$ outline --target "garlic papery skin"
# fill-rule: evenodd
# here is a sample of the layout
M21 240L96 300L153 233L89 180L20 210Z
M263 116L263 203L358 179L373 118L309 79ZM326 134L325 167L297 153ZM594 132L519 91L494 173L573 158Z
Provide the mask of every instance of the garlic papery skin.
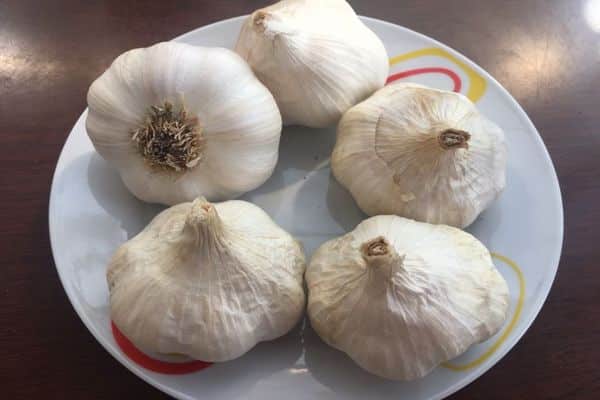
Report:
M305 262L302 247L293 237L276 225L264 211L250 203L236 200L219 203L210 203L201 198L191 203L181 203L158 214L144 230L119 248L108 265L107 277L110 293L110 311L112 320L129 339L143 350L158 353L178 353L206 361L225 361L239 357L259 342L271 340L283 335L293 328L303 315L305 300L303 281Z
M170 205L192 200L201 195L213 200L222 200L236 197L259 186L270 177L276 164L282 123L276 103L268 90L254 75L246 63L236 54L228 49L199 47L167 41L151 47L131 50L119 56L105 72L91 85L87 97L89 108L86 124L88 134L99 154L118 169L124 183L135 196L145 201Z
M480 114L472 102L461 94L433 89L410 83L397 83L385 87L363 102L346 112L339 124L336 143L331 160L333 174L339 182L349 190L361 209L369 215L395 214L421 221L463 227L467 226L496 199L505 186L506 152L503 130Z
M308 313L312 327L326 343L348 354L359 366L376 375L393 380L410 380L423 377L438 365L461 354L473 344L487 339L500 330L506 318L509 305L508 286L493 264L490 254L483 244L469 234L453 227L423 223L396 216L376 216L363 221L350 233L324 243L314 254L305 274L308 287Z
M285 0L256 11L244 23L235 49L250 65L258 77L274 95L283 117L284 124L289 125L293 124L319 128L334 125L345 111L383 86L389 71L388 57L384 45L376 35L362 23L346 0Z

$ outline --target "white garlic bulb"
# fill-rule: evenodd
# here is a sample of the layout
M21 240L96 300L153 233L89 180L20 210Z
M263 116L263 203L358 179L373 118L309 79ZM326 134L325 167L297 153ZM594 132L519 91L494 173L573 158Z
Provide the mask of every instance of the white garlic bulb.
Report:
M285 124L295 124L313 127L325 127L337 122L345 111L383 86L387 77L389 68L387 53L380 39L362 23L346 0L284 0L268 7L255 11L243 25L235 50L248 62L258 77L272 92L280 109Z
M175 42L165 42L151 47L131 50L119 56L112 64L91 86L88 93L89 110L86 123L88 134L99 154L117 167L124 183L135 196L146 201L171 205L185 201L190 201L201 195L213 200L229 199L256 188L270 177L277 161L281 126L281 117L272 95L258 80L244 61L232 51L222 48L203 48Z
M396 83L379 90L373 96L349 110L339 122L337 138L331 161L333 173L339 182L349 190L361 209L368 215L395 214L422 221L464 227L472 223L479 214L492 203L505 186L506 152L503 132L498 126L481 115L472 102L460 94L428 88L420 85L405 83Z
M359 366L376 375L395 380L410 380L424 376L439 364L464 352L474 343L481 342L498 332L506 318L508 307L508 286L493 265L490 254L483 244L469 234L453 227L423 223L395 216L376 216L363 221L350 233L326 242L315 253L306 272L309 295L308 312L312 326L326 343L348 354Z
M180 353L205 361L224 361L239 357L253 347L257 342L271 340L283 335L293 328L302 316L305 304L303 281L305 262L301 244L275 224L264 211L250 203L236 200L212 204L200 197L193 202L176 205L162 212L139 234L119 248L110 262L107 273L110 295L111 318L123 333L143 350L161 353Z

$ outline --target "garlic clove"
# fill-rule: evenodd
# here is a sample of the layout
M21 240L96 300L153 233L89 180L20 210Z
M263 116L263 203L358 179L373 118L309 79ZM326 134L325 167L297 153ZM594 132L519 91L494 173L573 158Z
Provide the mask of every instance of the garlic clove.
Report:
M369 215L395 214L431 223L441 223L459 227L467 226L496 199L505 186L506 148L503 131L496 125L482 116L468 99L460 94L432 89L420 85L399 83L384 87L368 99L349 110L340 121L336 143L332 157L332 170L337 180L350 191L360 208Z
M99 154L117 168L126 186L137 197L145 201L172 205L203 195L212 200L233 198L259 186L271 175L277 161L281 124L281 117L272 95L256 78L246 63L234 52L221 48L203 48L180 43L166 42L143 49L134 49L119 56L107 71L92 84L88 93L89 110L86 122L88 134Z
M387 77L389 68L387 53L380 39L360 21L348 3L343 0L308 1L304 0L285 0L254 12L242 27L235 49L250 65L257 76L274 95L286 125L297 124L312 127L325 127L336 123L345 111L383 86Z
M272 221L260 208L244 201L230 201L222 203L210 203L201 198L191 203L182 203L163 211L138 235L121 246L110 261L107 272L110 295L111 318L123 333L134 343L144 350L160 353L178 353L206 361L225 361L241 356L259 342L273 339L283 335L293 328L302 316L305 302L303 285L304 257L301 245Z
M352 232L324 243L314 254L306 271L306 280L309 293L308 312L312 327L326 343L346 353L361 367L374 374L393 380L410 380L425 376L438 365L461 354L473 344L487 339L500 330L508 312L508 286L494 266L488 251L479 241L469 234L453 227L423 223L395 216L376 216L363 221Z

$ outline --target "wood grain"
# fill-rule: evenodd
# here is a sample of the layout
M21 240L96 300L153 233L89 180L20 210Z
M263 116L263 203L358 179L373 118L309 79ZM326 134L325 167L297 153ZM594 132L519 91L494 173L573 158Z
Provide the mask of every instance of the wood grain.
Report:
M0 0L0 200L0 253L3 257L0 317L0 379L6 399L51 398L166 398L115 361L94 339L75 314L62 289L52 259L48 237L47 212L50 183L57 158L72 125L84 109L87 87L117 55L128 49L162 41L208 23L247 13L267 3L263 1L172 1L152 2L125 0L87 2L70 0L39 1L23 0ZM600 256L600 246L596 243L600 218L600 36L587 25L582 11L586 1L564 0L487 1L475 0L438 1L359 0L351 1L358 13L400 24L447 43L476 62L498 79L522 104L543 136L557 169L563 193L566 216L565 242L558 277L542 312L516 347L495 367L451 399L600 399L600 273L596 264Z

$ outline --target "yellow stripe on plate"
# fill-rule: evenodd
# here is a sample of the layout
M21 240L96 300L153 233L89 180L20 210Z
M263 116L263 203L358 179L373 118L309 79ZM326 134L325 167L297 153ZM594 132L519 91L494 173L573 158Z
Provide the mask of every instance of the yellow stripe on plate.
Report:
M438 56L449 60L455 64L466 74L469 79L469 87L466 95L471 101L476 102L482 97L486 90L487 81L472 68L448 52L440 48L433 47L431 48L425 48L392 57L389 61L390 66L391 66L404 61L425 56Z

